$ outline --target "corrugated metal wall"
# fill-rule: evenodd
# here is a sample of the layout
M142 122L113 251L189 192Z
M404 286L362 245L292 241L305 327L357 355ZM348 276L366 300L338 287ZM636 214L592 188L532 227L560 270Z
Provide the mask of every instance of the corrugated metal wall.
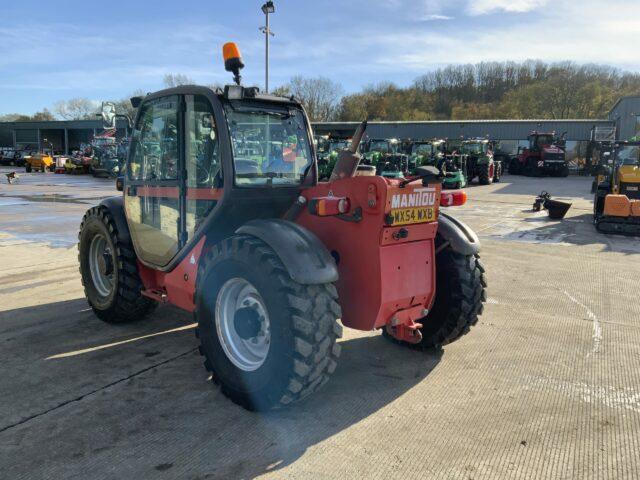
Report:
M567 131L566 140L589 140L591 129L598 125L612 125L610 120L560 120L556 121L542 120L503 120L501 121L453 121L431 122L370 122L367 131L369 137L426 139L437 138L478 137L488 136L493 139L506 140L525 140L531 131L554 131L559 135ZM319 134L354 132L358 122L314 123L314 130Z
M614 106L609 114L609 119L614 122L618 131L618 138L622 140L627 140L636 135L640 135L640 96L634 97L625 97L620 99Z

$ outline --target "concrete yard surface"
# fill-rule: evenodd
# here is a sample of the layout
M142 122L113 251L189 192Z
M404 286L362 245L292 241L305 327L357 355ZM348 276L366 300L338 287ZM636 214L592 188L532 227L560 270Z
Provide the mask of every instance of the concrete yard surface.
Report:
M23 173L15 185L0 184L0 369L0 479L184 478L189 479L281 478L462 479L631 479L640 477L640 239L597 234L591 222L590 177L529 178L506 175L500 184L468 187L469 204L449 211L478 231L483 244L482 256L489 282L487 305L478 325L460 340L437 351L421 352L389 343L376 332L345 330L339 367L325 388L292 408L267 414L248 413L225 398L209 379L198 352L192 317L172 307L160 307L153 316L133 324L109 325L97 320L85 301L78 273L76 239L83 212L104 197L117 194L112 180L97 180L87 176ZM555 221L530 209L535 195L543 190L574 203L565 220Z

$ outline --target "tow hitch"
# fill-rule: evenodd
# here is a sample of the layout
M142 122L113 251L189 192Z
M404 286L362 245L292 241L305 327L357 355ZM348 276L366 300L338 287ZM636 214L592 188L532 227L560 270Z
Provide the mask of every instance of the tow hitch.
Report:
M415 321L428 315L428 309L425 309L423 305L418 305L407 309L397 311L390 319L385 327L388 334L399 340L414 344L420 343L422 335L419 329L424 325Z

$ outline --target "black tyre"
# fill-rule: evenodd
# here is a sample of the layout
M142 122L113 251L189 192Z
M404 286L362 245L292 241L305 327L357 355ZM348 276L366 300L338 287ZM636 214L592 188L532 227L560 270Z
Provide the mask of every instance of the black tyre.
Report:
M542 170L538 167L538 163L536 159L534 158L529 158L525 167L525 173L524 171L525 176L536 177L541 177L542 175Z
M516 175L521 174L521 168L519 163L517 159L512 159L510 163L509 164L509 174L514 175Z
M31 164L29 163L28 162L25 166L25 169L26 173L30 173L32 170Z
M559 176L562 177L568 177L570 173L568 166L564 166L560 172Z
M429 314L419 322L423 324L421 346L427 348L439 347L455 341L470 330L471 326L475 325L483 310L483 304L486 300L486 289L487 285L484 268L477 255L463 255L455 252L448 246L439 253L436 259L437 276L437 289L434 304Z
M141 319L156 307L157 303L141 294L142 284L138 272L135 253L132 245L118 240L115 223L107 208L99 206L88 210L83 219L80 228L78 248L81 278L87 300L96 315L104 321L112 323L122 323Z
M417 321L423 324L421 331L422 339L416 346L420 348L438 348L456 340L468 332L472 326L476 324L483 311L483 304L486 300L486 289L487 285L484 268L478 255L464 255L454 252L450 247L446 247L436 256L436 276L437 280L436 297L431 310L427 316ZM388 338L393 339L384 328L382 333ZM438 236L436 240L436 245L442 244L442 239Z
M479 174L478 175L480 185L489 185L493 183L494 173L495 175L495 169L494 164L490 164L482 164L478 166L478 170Z
M250 410L262 411L280 407L302 399L323 385L336 368L341 346L335 342L342 336L342 327L336 322L340 315L336 289L332 284L314 285L302 285L291 279L278 256L268 245L251 236L239 235L225 240L211 249L201 261L196 292L196 334L200 341L200 352L205 358L204 364L224 394L234 402Z
M501 179L502 175L502 164L500 163L494 163L495 167L495 171L493 179L494 184L495 183L499 183Z

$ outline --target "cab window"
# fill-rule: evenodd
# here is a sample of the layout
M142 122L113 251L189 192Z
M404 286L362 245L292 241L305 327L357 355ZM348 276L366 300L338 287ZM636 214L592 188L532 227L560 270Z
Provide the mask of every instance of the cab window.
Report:
M131 159L128 169L128 179L125 191L125 207L134 245L140 258L152 264L162 266L168 264L180 249L180 239L181 217L177 178L179 165L178 134L178 126L179 96L168 96L145 102L131 140Z
M244 106L240 108L227 103L225 109L232 146L235 171L235 185L243 187L297 185L301 183L313 161L310 148L308 132L303 112L299 108L277 109Z
M187 177L186 210L186 226L188 238L192 238L196 231L216 204L221 194L222 182L222 173L219 152L219 141L213 112L210 102L206 97L199 95L185 95L185 102L186 109L185 118L185 125L186 129L185 142L186 153L185 157Z
M132 135L132 146L133 150L128 172L130 180L157 181L177 179L178 159L178 96L170 96L148 101L144 106L137 126Z

